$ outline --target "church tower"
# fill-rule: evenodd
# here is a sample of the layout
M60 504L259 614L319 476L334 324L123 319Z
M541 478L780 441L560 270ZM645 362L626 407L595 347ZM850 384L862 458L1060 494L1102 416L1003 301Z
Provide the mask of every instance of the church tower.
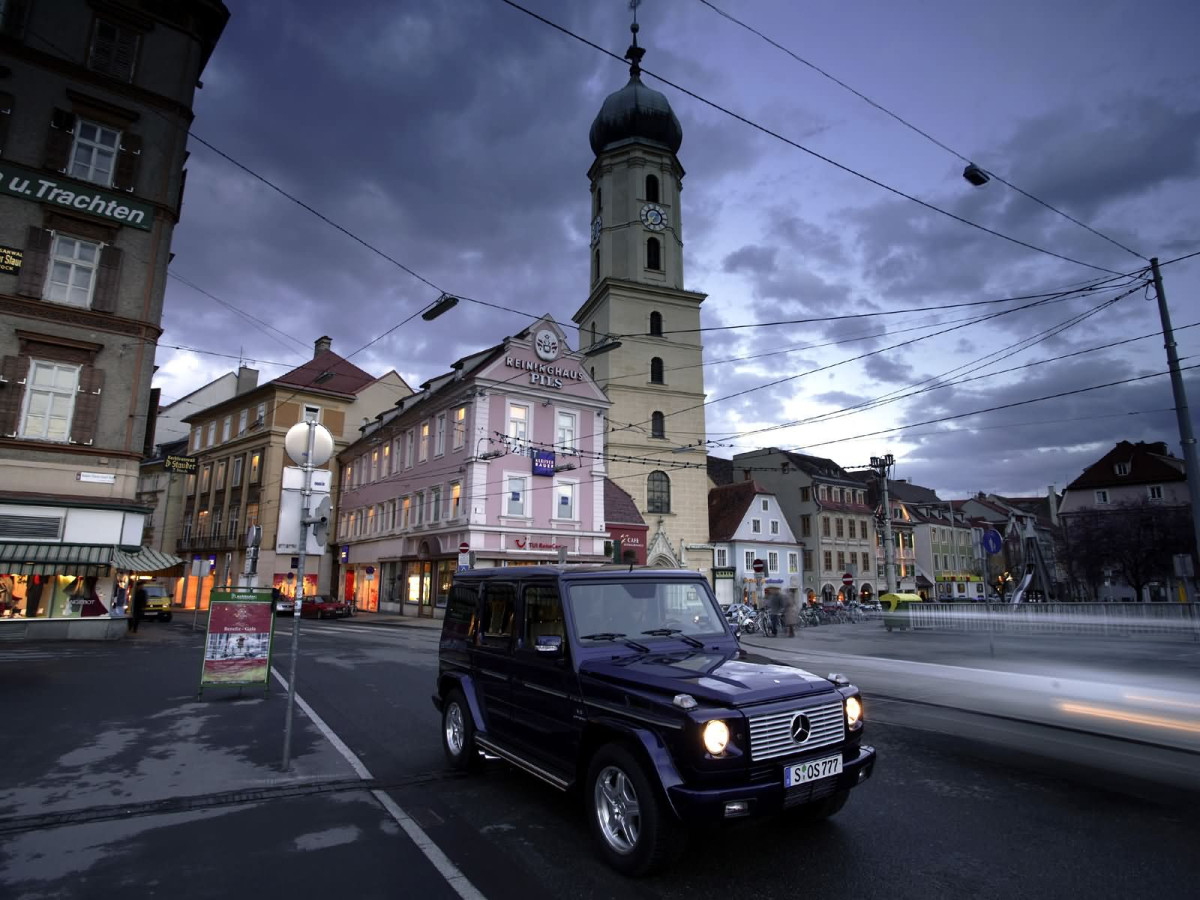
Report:
M611 399L606 446L609 476L632 496L649 527L648 564L662 566L680 566L709 572L713 556L709 546L702 335L700 331L700 306L706 295L684 289L681 188L684 171L676 155L682 142L682 129L665 96L641 83L640 61L645 51L637 45L638 24L633 23L633 41L625 57L631 61L629 83L607 97L589 132L595 159L588 173L591 186L590 290L588 299L572 318L579 328L581 348L615 339L622 345L588 360L594 378Z

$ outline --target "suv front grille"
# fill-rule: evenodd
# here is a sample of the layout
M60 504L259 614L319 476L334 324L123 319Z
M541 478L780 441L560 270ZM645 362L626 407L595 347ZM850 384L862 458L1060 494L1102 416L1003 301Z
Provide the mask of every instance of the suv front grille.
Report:
M841 743L845 735L844 715L842 701L838 701L811 707L749 717L751 762L793 755L817 748ZM808 729L802 740L796 740L793 736L793 722L802 715L808 718Z

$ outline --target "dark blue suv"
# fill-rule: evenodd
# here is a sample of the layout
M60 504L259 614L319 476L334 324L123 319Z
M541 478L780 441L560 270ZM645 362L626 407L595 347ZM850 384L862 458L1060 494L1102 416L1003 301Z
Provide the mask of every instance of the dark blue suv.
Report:
M440 641L436 706L442 714L444 750L452 766L465 769L480 763L481 752L500 757L563 791L579 787L599 852L615 868L629 875L643 875L669 860L681 846L686 828L781 812L802 819L828 818L844 805L851 789L871 775L876 750L863 744L863 708L859 691L840 676L822 677L749 654L740 647L704 578L696 572L608 566L532 566L473 570L455 576Z

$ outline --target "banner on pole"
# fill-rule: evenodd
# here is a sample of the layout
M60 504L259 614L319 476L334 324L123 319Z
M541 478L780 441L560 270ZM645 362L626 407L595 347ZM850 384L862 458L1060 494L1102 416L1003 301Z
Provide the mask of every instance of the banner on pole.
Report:
M208 626L200 684L201 690L207 686L261 686L265 689L269 687L272 644L273 607L271 589L245 588L240 589L213 590L210 597Z

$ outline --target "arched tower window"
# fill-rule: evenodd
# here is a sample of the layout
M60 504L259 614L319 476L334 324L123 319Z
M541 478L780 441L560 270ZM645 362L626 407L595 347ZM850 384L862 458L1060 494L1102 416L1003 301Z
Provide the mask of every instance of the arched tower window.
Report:
M664 374L663 359L655 357L651 359L650 380L652 384L664 384Z
M660 411L654 411L651 417L651 437L656 438L665 438L665 419L664 414Z
M649 334L653 336L662 336L663 330L663 321L661 313L655 311L650 313L649 322Z
M659 203L659 181L656 175L648 174L645 180L645 198L648 202Z
M654 471L647 477L647 511L651 513L667 513L671 512L670 493L670 483L669 478L663 471Z
M650 237L647 241L646 248L646 268L653 270L661 270L662 266L661 257L661 245L658 239L654 237Z

